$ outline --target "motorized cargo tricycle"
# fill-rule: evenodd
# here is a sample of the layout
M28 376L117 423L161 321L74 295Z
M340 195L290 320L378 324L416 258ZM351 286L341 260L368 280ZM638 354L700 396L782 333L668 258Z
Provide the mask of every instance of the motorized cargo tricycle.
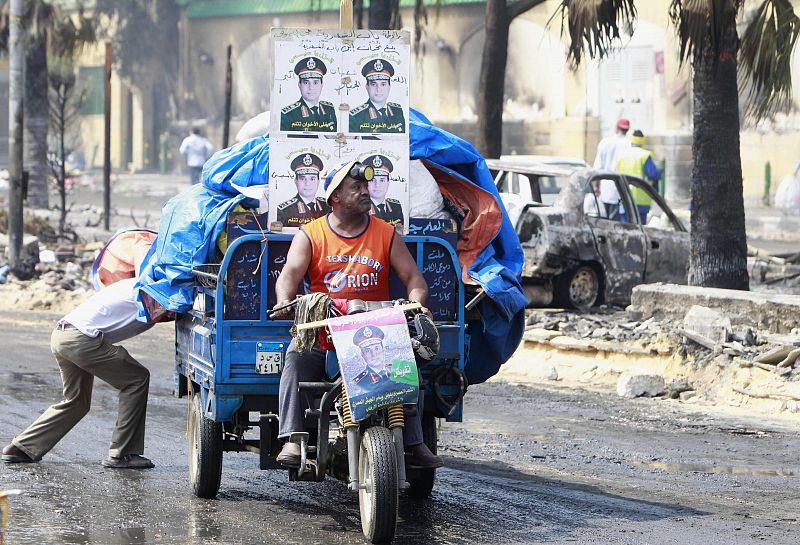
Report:
M282 364L290 341L292 321L272 318L271 310L276 305L274 287L293 235L260 231L265 219L252 214L230 213L227 225L227 246L220 263L196 267L193 274L196 281L194 308L176 321L175 395L189 398L189 476L196 497L215 498L221 485L223 452L250 451L258 455L261 470L288 470L275 461L281 446L278 437L278 393ZM360 422L353 423L335 357L329 357L325 380L298 384L310 407L305 411L306 431L290 437L301 445L301 467L288 469L289 480L322 481L327 474L344 481L358 494L363 534L374 543L389 541L394 537L400 488L407 488L407 497L429 497L435 482L435 469L405 468L402 445L402 407L385 408ZM428 304L439 336L439 355L421 371L425 398L422 422L424 441L434 454L437 448L436 418L461 422L465 377L464 287L455 250L456 233L452 220L411 220L413 231L426 234L403 237L431 289ZM392 298L405 298L403 285L393 278Z

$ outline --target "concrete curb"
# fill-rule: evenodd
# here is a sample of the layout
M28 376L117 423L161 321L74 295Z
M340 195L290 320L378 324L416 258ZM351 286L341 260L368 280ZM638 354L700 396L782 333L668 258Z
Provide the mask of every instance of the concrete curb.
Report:
M800 327L800 295L771 294L657 283L637 286L633 290L631 302L634 311L641 313L643 319L654 317L657 321L669 320L680 321L692 306L700 305L721 311L731 319L732 325L745 325L774 333L789 333L794 329Z

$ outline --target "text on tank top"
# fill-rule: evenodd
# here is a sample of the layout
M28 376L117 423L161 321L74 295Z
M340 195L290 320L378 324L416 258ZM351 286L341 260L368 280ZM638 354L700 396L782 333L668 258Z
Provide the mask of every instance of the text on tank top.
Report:
M304 225L302 229L308 237L312 247L312 255L308 272L312 292L329 293L333 298L358 299L372 301L389 300L389 289L390 252L395 229L388 223L370 218L367 226L358 236L346 237L338 234L331 228L326 215Z

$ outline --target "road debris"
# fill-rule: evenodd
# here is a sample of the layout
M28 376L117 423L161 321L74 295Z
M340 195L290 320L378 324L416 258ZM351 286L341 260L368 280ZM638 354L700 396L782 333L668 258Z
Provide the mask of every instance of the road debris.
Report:
M617 385L617 395L621 397L630 398L643 397L641 396L654 397L662 395L665 391L665 381L662 375L648 374L641 374L637 375L631 374L623 374L619 379Z

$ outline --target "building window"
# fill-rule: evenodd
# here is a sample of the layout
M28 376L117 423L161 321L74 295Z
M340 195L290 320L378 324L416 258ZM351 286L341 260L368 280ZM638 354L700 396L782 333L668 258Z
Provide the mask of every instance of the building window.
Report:
M102 115L104 111L104 66L97 67L79 67L79 84L80 88L84 94L84 98L81 109L81 115Z

